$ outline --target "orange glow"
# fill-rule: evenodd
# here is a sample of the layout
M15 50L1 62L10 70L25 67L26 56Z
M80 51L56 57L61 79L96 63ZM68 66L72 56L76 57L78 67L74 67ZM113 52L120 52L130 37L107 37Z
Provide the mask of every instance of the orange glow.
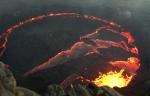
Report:
M141 61L137 58L135 57L131 57L126 60L128 61L110 61L109 63L115 67L122 69L123 69L127 72L131 74L136 74L136 72L139 68L140 66L139 61Z
M14 30L26 24L33 22L42 20L48 17L64 17L62 16L70 17L83 18L87 20L95 21L106 24L111 25L113 27L118 27L121 25L118 25L112 21L110 24L110 21L105 20L99 17L93 16L83 15L76 13L67 13L63 12L61 13L50 13L46 14L33 17L30 18L19 22L13 25L9 26L8 26L7 30L6 30L0 34L0 50L1 48L0 53L0 57L2 56L7 46L7 43L9 35L13 32L14 32Z
M48 13L48 14L36 16L22 21L8 27L7 30L6 30L0 34L0 57L2 56L5 51L6 47L7 49L8 38L10 34L14 32L14 30L26 24L33 22L42 20L48 17L69 17L82 18L86 20L96 21L102 23L103 26L98 26L95 30L95 31L85 35L81 36L81 40L78 41L72 46L68 50L59 52L56 56L50 57L49 57L47 61L44 62L38 66L36 66L29 71L24 74L27 75L28 75L50 67L52 63L55 64L59 62L61 62L60 64L62 64L62 61L65 62L66 60L70 60L67 58L76 58L77 54L78 56L80 52L82 57L82 55L86 56L89 55L93 53L100 54L98 50L99 49L101 49L113 47L120 48L129 53L133 54L137 56L139 53L137 48L134 43L135 40L134 39L131 33L129 32L124 31L120 33L118 30L122 29L120 25L112 21L106 20L103 19L98 17L86 15L82 15L77 13ZM94 83L99 86L103 86L106 85L110 87L123 87L127 86L132 79L135 74L136 76L136 71L139 69L140 65L138 57L130 57L125 61L120 61L122 60L114 61L109 61L109 64L115 67L120 69L119 73L118 71L109 70L106 74L99 74L99 76L93 80L91 81ZM125 41L119 41L117 42L113 41L96 39L96 38L101 31L103 29L107 30L115 34L117 34L125 38L126 38L127 42ZM87 52L84 50L78 50L83 48L86 47ZM86 40L88 43L85 42ZM91 42L87 41L90 40L90 41ZM77 51L75 50L78 49ZM73 56L75 57L70 57Z
M134 43L134 40L130 32L121 32L121 35L127 38L128 40L128 44L130 44Z
M123 75L124 71L123 69L118 72L116 71L111 71L105 74L100 74L96 79L91 82L95 83L97 86L101 87L99 86L108 86L112 88L115 87L119 87L119 88L127 86L132 79L133 75L130 76L126 74L126 76Z
M131 49L131 53L136 54L138 55L139 53L137 48L135 47Z
M138 70L140 66L139 61L141 61L137 58L135 57L131 57L126 60L128 61L110 61L109 63L115 67L120 68L118 69L122 69L118 72L116 71L112 71L112 70L105 74L98 74L100 75L91 82L95 83L98 86L108 86L113 88L114 87L119 87L119 88L127 86L132 79L135 74L136 76L136 71ZM126 72L128 73L125 73ZM129 74L131 75L128 75Z
M139 59L134 57L130 57L129 59L128 57L128 61L131 63L137 63L135 64L139 63Z

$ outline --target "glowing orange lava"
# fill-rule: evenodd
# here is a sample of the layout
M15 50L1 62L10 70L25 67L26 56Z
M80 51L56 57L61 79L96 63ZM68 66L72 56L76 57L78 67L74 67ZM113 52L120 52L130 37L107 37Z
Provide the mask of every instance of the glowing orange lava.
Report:
M132 79L135 74L136 76L136 71L139 69L140 65L140 61L138 57L139 53L138 49L134 43L134 38L133 38L131 33L126 31L120 32L122 29L120 25L112 21L106 20L103 19L98 17L86 15L82 15L77 13L48 13L48 14L36 16L22 21L8 27L7 30L6 30L0 34L0 57L2 56L5 51L6 47L7 49L8 38L11 33L15 31L14 30L24 25L32 22L39 21L48 17L71 17L82 18L86 20L96 21L102 23L103 26L98 26L95 30L94 32L84 35L80 37L81 39L73 45L67 50L62 51L57 54L56 56L50 57L49 57L47 61L44 62L38 66L36 66L27 72L26 71L25 76L32 74L39 71L43 70L47 68L51 68L55 66L56 65L62 64L68 60L69 61L74 58L80 58L77 56L85 56L89 55L93 53L99 54L101 53L97 50L100 49L101 49L113 47L120 48L127 52L133 54L125 61L120 60L116 61L109 61L109 64L120 69L120 72L111 70L105 74L101 74L96 78L93 80L91 81L94 83L99 86L103 86L106 85L110 87L123 87L127 86ZM101 40L100 38L96 38L103 29L107 30L113 33L121 36L127 39L125 40L127 41L118 41L118 42L107 40Z
M101 87L99 86L108 86L112 88L115 87L119 87L119 88L127 86L132 79L133 76L132 75L130 76L126 74L126 76L123 75L124 71L123 69L118 72L116 71L111 71L105 74L100 74L96 79L91 82L95 83L97 86Z
M99 75L96 79L91 82L95 83L98 86L108 86L114 88L112 87L117 87L122 88L120 87L125 87L129 84L132 79L135 74L136 76L136 71L138 70L140 66L139 61L139 59L134 57L131 57L126 60L128 61L114 61L112 62L111 60L110 64L121 69L119 72L115 71L109 71L108 73L104 74L99 74ZM128 75L129 73L131 75ZM126 74L127 72L128 74Z

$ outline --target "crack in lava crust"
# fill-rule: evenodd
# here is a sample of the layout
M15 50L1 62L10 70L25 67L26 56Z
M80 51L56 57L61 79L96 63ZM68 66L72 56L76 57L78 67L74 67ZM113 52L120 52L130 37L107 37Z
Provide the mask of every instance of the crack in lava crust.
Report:
M77 13L48 13L48 14L37 16L27 19L9 27L8 28L7 30L0 35L0 47L1 51L0 52L0 56L2 56L5 51L9 36L14 30L24 25L32 22L37 21L44 19L48 17L59 17L59 18L64 16L67 17L78 18L82 18L87 20L96 21L104 24L102 25L104 26L99 26L99 27L95 29L95 31L80 37L80 40L74 44L67 50L62 51L53 57L48 58L48 60L43 63L36 66L24 74L26 76L45 69L48 68L50 68L63 64L69 60L77 58L81 56L85 56L93 54L97 54L101 55L101 53L97 50L100 49L104 49L114 47L120 48L125 51L135 55L137 56L132 58L137 58L135 59L128 59L129 60L134 61L132 62L118 61L111 61L110 64L121 69L122 70L128 71L133 69L134 71L131 72L134 73L129 75L133 76L133 74L136 74L136 71L139 67L139 63L133 62L136 61L138 58L138 50L134 43L134 40L130 32L123 32L121 31L122 29L120 25L110 20L106 20L95 16L82 15ZM96 38L97 35L101 35L101 31L103 30L107 30L112 33L115 34L117 34L125 38L126 38L127 42L125 41L121 41L117 42L108 40L101 40L98 38ZM123 79L127 79L123 76L122 77ZM104 77L103 75L100 77ZM125 65L129 64L128 65L128 66ZM115 71L114 74L116 74ZM107 77L107 76L108 75L104 76ZM125 66L127 67L122 67ZM110 72L112 71L111 69Z

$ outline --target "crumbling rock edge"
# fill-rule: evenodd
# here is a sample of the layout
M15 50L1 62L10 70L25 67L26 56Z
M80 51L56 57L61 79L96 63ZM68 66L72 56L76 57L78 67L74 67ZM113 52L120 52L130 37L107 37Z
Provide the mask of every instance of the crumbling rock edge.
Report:
M70 86L70 88L64 88L60 85L54 85L56 84L50 85L49 85L47 90L45 94L45 96L124 96L122 95L113 89L106 86L100 87L95 86L97 85L91 84L85 84L77 83L73 86ZM3 62L0 62L0 96L42 96L35 92L26 88L20 87L17 86L16 81L12 73Z

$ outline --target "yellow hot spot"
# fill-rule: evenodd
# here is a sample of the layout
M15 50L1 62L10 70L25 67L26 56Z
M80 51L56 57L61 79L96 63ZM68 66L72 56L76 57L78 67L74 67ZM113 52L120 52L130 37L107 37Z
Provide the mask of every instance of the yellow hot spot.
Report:
M127 73L125 77L123 74L124 70L123 69L118 72L116 71L111 71L105 74L100 74L95 80L91 81L96 84L96 85L100 87L101 86L108 86L112 88L115 87L119 87L119 88L127 86L132 79L133 76L128 76Z

